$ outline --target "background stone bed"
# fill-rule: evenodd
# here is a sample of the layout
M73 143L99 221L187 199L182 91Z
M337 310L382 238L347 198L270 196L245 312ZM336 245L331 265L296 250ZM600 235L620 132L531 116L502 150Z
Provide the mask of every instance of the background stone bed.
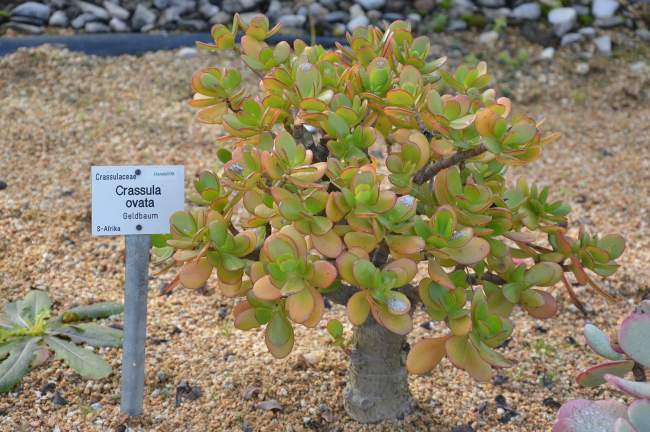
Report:
M585 320L569 303L560 285L552 289L560 304L559 316L542 322L517 313L514 334L504 353L517 365L499 372L490 383L479 385L444 359L431 375L410 378L410 386L419 407L415 413L398 422L369 426L357 425L346 417L341 404L348 358L330 343L324 325L330 317L345 321L342 307L329 308L319 328L308 331L298 326L294 353L280 362L268 355L260 332L239 332L232 327L233 300L222 297L212 283L206 292L178 289L168 298L157 293L171 275L151 278L144 418L129 420L119 415L119 349L102 349L116 372L102 381L84 381L56 361L31 372L14 393L0 396L0 431L19 431L333 431L537 432L549 430L560 403L568 399L620 397L606 388L587 390L577 387L573 374L596 361L580 333ZM194 176L216 159L214 141L221 131L197 124L187 102L191 95L188 81L193 71L202 66L242 67L229 57L165 52L136 57L94 58L48 47L21 51L0 59L0 229L0 299L15 300L32 288L45 289L61 307L94 301L122 299L124 239L90 237L90 165L138 163L186 164L188 192ZM562 132L562 140L545 149L542 159L525 170L512 171L554 186L554 196L568 201L573 206L571 225L604 233L621 232L629 241L621 261L622 269L602 285L622 300L608 305L587 288L577 288L579 296L589 304L589 320L606 329L612 329L621 314L650 293L650 98L650 67L643 61L648 51L626 51L608 61L586 60L581 52L561 50L552 63L538 60L542 48L508 36L493 46L478 45L464 35L436 37L433 51L449 54L451 63L486 58L499 83L499 93L513 97L515 110L546 117L545 129ZM408 338L409 342L441 332L441 326L428 324L423 313L416 313L416 329ZM500 61L505 41L510 50L531 53L519 63ZM576 70L577 63L587 65L586 76Z
M231 24L234 13L240 13L245 20L258 13L264 13L273 24L281 23L288 34L306 36L313 30L315 34L340 37L357 27L397 20L408 20L419 33L452 32L475 28L483 32L481 39L487 44L493 43L505 26L514 25L520 27L524 35L543 46L566 45L593 39L598 50L605 55L611 54L611 38L602 29L624 29L635 33L638 38L650 43L650 0L374 0L145 0L52 0L17 2L10 0L0 12L0 32L38 34L59 29L90 33L126 32L187 31L197 32L206 31L215 23Z

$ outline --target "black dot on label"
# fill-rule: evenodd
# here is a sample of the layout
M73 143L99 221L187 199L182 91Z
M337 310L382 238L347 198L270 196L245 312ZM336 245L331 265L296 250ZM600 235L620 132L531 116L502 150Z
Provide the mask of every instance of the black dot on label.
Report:
M136 169L135 171L135 175L139 175L141 174L141 170L140 169Z
M141 229L142 231L142 227L139 223L137 226L136 224L136 230L140 231Z

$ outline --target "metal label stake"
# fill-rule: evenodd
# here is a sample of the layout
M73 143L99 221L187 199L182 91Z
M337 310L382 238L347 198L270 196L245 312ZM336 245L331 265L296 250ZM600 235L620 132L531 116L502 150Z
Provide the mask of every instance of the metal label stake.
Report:
M143 412L146 330L149 253L151 240L149 235L130 235L125 237L126 249L124 333L123 348L121 393L121 412L130 416L140 416Z
M151 245L151 234L169 234L169 218L175 212L184 209L184 166L172 166L140 165L136 166L91 166L92 214L92 236L125 236L125 251L126 257L124 302L125 306L121 390L121 412L130 416L143 415L146 329L149 253Z

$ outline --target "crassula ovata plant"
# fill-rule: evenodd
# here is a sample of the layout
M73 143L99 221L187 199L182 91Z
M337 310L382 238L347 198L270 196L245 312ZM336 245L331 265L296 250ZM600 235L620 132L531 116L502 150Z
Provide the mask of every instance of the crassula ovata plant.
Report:
M553 428L553 432L643 432L650 431L650 383L646 382L645 368L650 368L650 300L645 300L629 315L622 320L616 334L611 338L601 330L592 324L587 324L584 329L584 334L588 344L595 353L607 359L603 363L590 367L579 373L577 380L580 385L587 387L594 387L607 383L631 398L635 400L628 406L615 399L594 401L581 399L568 401L560 408L557 421ZM624 378L630 374L634 375L634 381Z
M592 274L607 277L615 271L625 243L619 235L571 237L567 229L569 205L551 198L550 190L519 179L512 185L504 177L509 166L523 166L537 159L558 134L542 134L539 122L513 111L510 99L495 95L485 63L445 71L445 57L431 59L429 38L412 36L408 22L396 21L382 30L375 27L359 28L347 36L349 45L327 49L298 41L270 46L264 41L279 30L259 15L246 24L236 15L231 29L219 24L212 28L213 44L198 44L209 51L234 50L259 79L259 88L246 89L237 69L212 67L197 71L191 79L199 121L223 127L216 152L220 163L196 176L194 207L171 216L171 236L156 238L155 261L180 268L172 284L199 289L214 274L223 295L240 298L234 309L235 327L245 330L262 328L267 348L277 359L287 356L294 346L294 326L317 327L323 317L325 296L347 307L348 320L355 326L344 406L357 421L374 422L403 415L412 408L406 369L418 375L430 371L445 357L479 381L489 380L493 369L511 365L498 348L512 334L511 312L519 306L534 318L550 318L558 310L554 296L544 289L562 281L577 302L565 274L572 273L578 282L596 287ZM405 337L412 329L416 303L422 303L431 319L445 323L449 331L415 343L407 357ZM340 322L332 321L326 326L339 343L342 334ZM419 264L428 269L428 276L414 284ZM386 159L377 154L387 148Z

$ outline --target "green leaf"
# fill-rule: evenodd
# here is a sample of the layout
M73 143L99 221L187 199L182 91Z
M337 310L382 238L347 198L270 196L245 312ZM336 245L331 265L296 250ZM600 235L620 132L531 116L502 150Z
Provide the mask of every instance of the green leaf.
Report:
M225 164L225 163L229 162L232 158L232 154L229 149L223 148L221 148L217 150L217 156L220 161Z
M270 321L267 326L267 331L269 339L272 344L276 346L283 346L291 338L293 333L291 324L289 322L283 315L278 313Z
M0 364L0 393L9 392L14 386L20 382L30 369L30 365L38 348L37 344L41 338L33 338L26 341L15 344L9 353L9 357Z
M82 323L62 327L56 330L56 333L68 337L73 342L78 344L83 343L96 347L122 347L122 331L94 323Z
M66 364L77 372L84 378L89 379L101 379L107 377L111 372L111 366L104 359L87 349L79 347L70 342L54 337L46 337L45 340L49 347L56 353L56 357L63 360Z
M24 299L17 302L19 313L28 321L33 324L37 321L37 317L44 311L49 311L52 305L52 302L48 295L45 291L37 290L32 290L26 295Z
M327 123L335 133L337 137L344 137L348 135L349 131L349 127L346 121L342 117L332 111L328 116Z
M177 231L186 236L190 237L196 233L197 228L196 223L194 219L189 213L182 211L178 211L173 214L170 218L171 223Z
M83 305L71 308L63 313L63 322L67 323L74 322L97 319L105 318L122 313L125 307L121 304L112 302L99 302L89 305Z
M170 234L152 234L151 237L152 246L158 248L162 248L167 247L167 240L172 238Z
M21 314L19 307L20 301L6 304L4 308L4 316L10 324L25 328L29 328L30 324Z
M338 339L343 336L343 327L340 321L339 321L335 319L332 319L328 321L327 326L327 330L330 335L335 339Z

